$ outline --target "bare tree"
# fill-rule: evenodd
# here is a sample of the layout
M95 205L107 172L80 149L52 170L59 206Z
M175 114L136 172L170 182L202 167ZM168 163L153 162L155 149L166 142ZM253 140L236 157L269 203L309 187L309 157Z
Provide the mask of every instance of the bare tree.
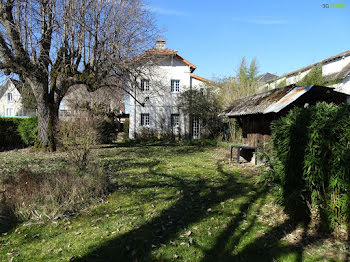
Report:
M157 31L152 17L140 0L2 0L0 4L0 67L7 75L12 74L16 75L32 89L37 103L39 120L39 131L38 135L40 146L55 150L55 136L59 105L70 86L77 84L84 84L92 91L112 83L113 78L113 86L125 87L126 82L130 77L130 72L134 72L130 67L130 61L136 57L153 42L157 35ZM112 78L108 77L113 74Z

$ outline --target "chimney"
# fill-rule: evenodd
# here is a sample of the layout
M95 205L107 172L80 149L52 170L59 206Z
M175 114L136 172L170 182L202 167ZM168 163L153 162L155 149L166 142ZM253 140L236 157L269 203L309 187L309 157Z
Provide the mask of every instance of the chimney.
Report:
M155 48L158 49L165 49L166 47L166 41L162 38L156 40L156 44Z

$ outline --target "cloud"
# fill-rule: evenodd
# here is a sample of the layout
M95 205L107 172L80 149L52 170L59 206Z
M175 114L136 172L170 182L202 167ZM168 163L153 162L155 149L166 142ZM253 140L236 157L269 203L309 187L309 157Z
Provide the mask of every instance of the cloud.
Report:
M188 14L182 11L177 10L173 9L158 7L152 6L150 6L148 7L150 11L163 15L167 15L182 16L188 16Z
M255 17L246 18L242 18L236 17L231 19L234 21L244 23L248 23L266 25L270 25L285 24L289 24L291 23L289 20L271 17L272 16L259 16Z

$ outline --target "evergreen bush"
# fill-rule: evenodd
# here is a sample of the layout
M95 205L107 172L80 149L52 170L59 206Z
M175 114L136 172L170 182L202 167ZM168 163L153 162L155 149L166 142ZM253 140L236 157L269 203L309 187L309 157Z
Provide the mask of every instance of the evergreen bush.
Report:
M0 143L0 147L3 148L13 148L23 146L23 142L20 135L19 134L17 129L19 124L22 119L16 118L11 118L3 117L5 118L0 118L0 138L1 136Z
M37 117L32 118L28 118L0 117L0 148L7 148L5 149L22 147L26 145L33 145L37 138Z
M274 184L274 191L278 200L288 211L305 216L308 209L315 208L321 212L321 216L329 227L337 232L341 229L349 230L350 212L350 105L345 104L337 106L332 104L320 103L310 108L295 108L285 117L273 122L272 127L273 161L271 178Z
M21 120L18 126L18 131L20 135L21 138L26 145L34 145L35 141L36 142L38 134L38 118L36 117L31 117L33 118L28 118Z

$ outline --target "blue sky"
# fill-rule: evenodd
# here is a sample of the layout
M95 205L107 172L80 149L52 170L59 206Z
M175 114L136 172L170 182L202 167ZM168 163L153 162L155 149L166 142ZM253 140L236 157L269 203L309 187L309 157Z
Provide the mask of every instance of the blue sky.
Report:
M192 0L148 0L149 7L155 15L160 28L165 30L163 35L167 42L167 47L178 50L179 54L197 66L195 73L205 78L221 77L235 75L240 61L244 55L249 60L257 56L260 73L268 72L281 75L350 49L350 0L293 0L278 1L274 0L257 1L229 0L206 1ZM346 4L345 8L340 9L332 8L322 8L322 4Z

